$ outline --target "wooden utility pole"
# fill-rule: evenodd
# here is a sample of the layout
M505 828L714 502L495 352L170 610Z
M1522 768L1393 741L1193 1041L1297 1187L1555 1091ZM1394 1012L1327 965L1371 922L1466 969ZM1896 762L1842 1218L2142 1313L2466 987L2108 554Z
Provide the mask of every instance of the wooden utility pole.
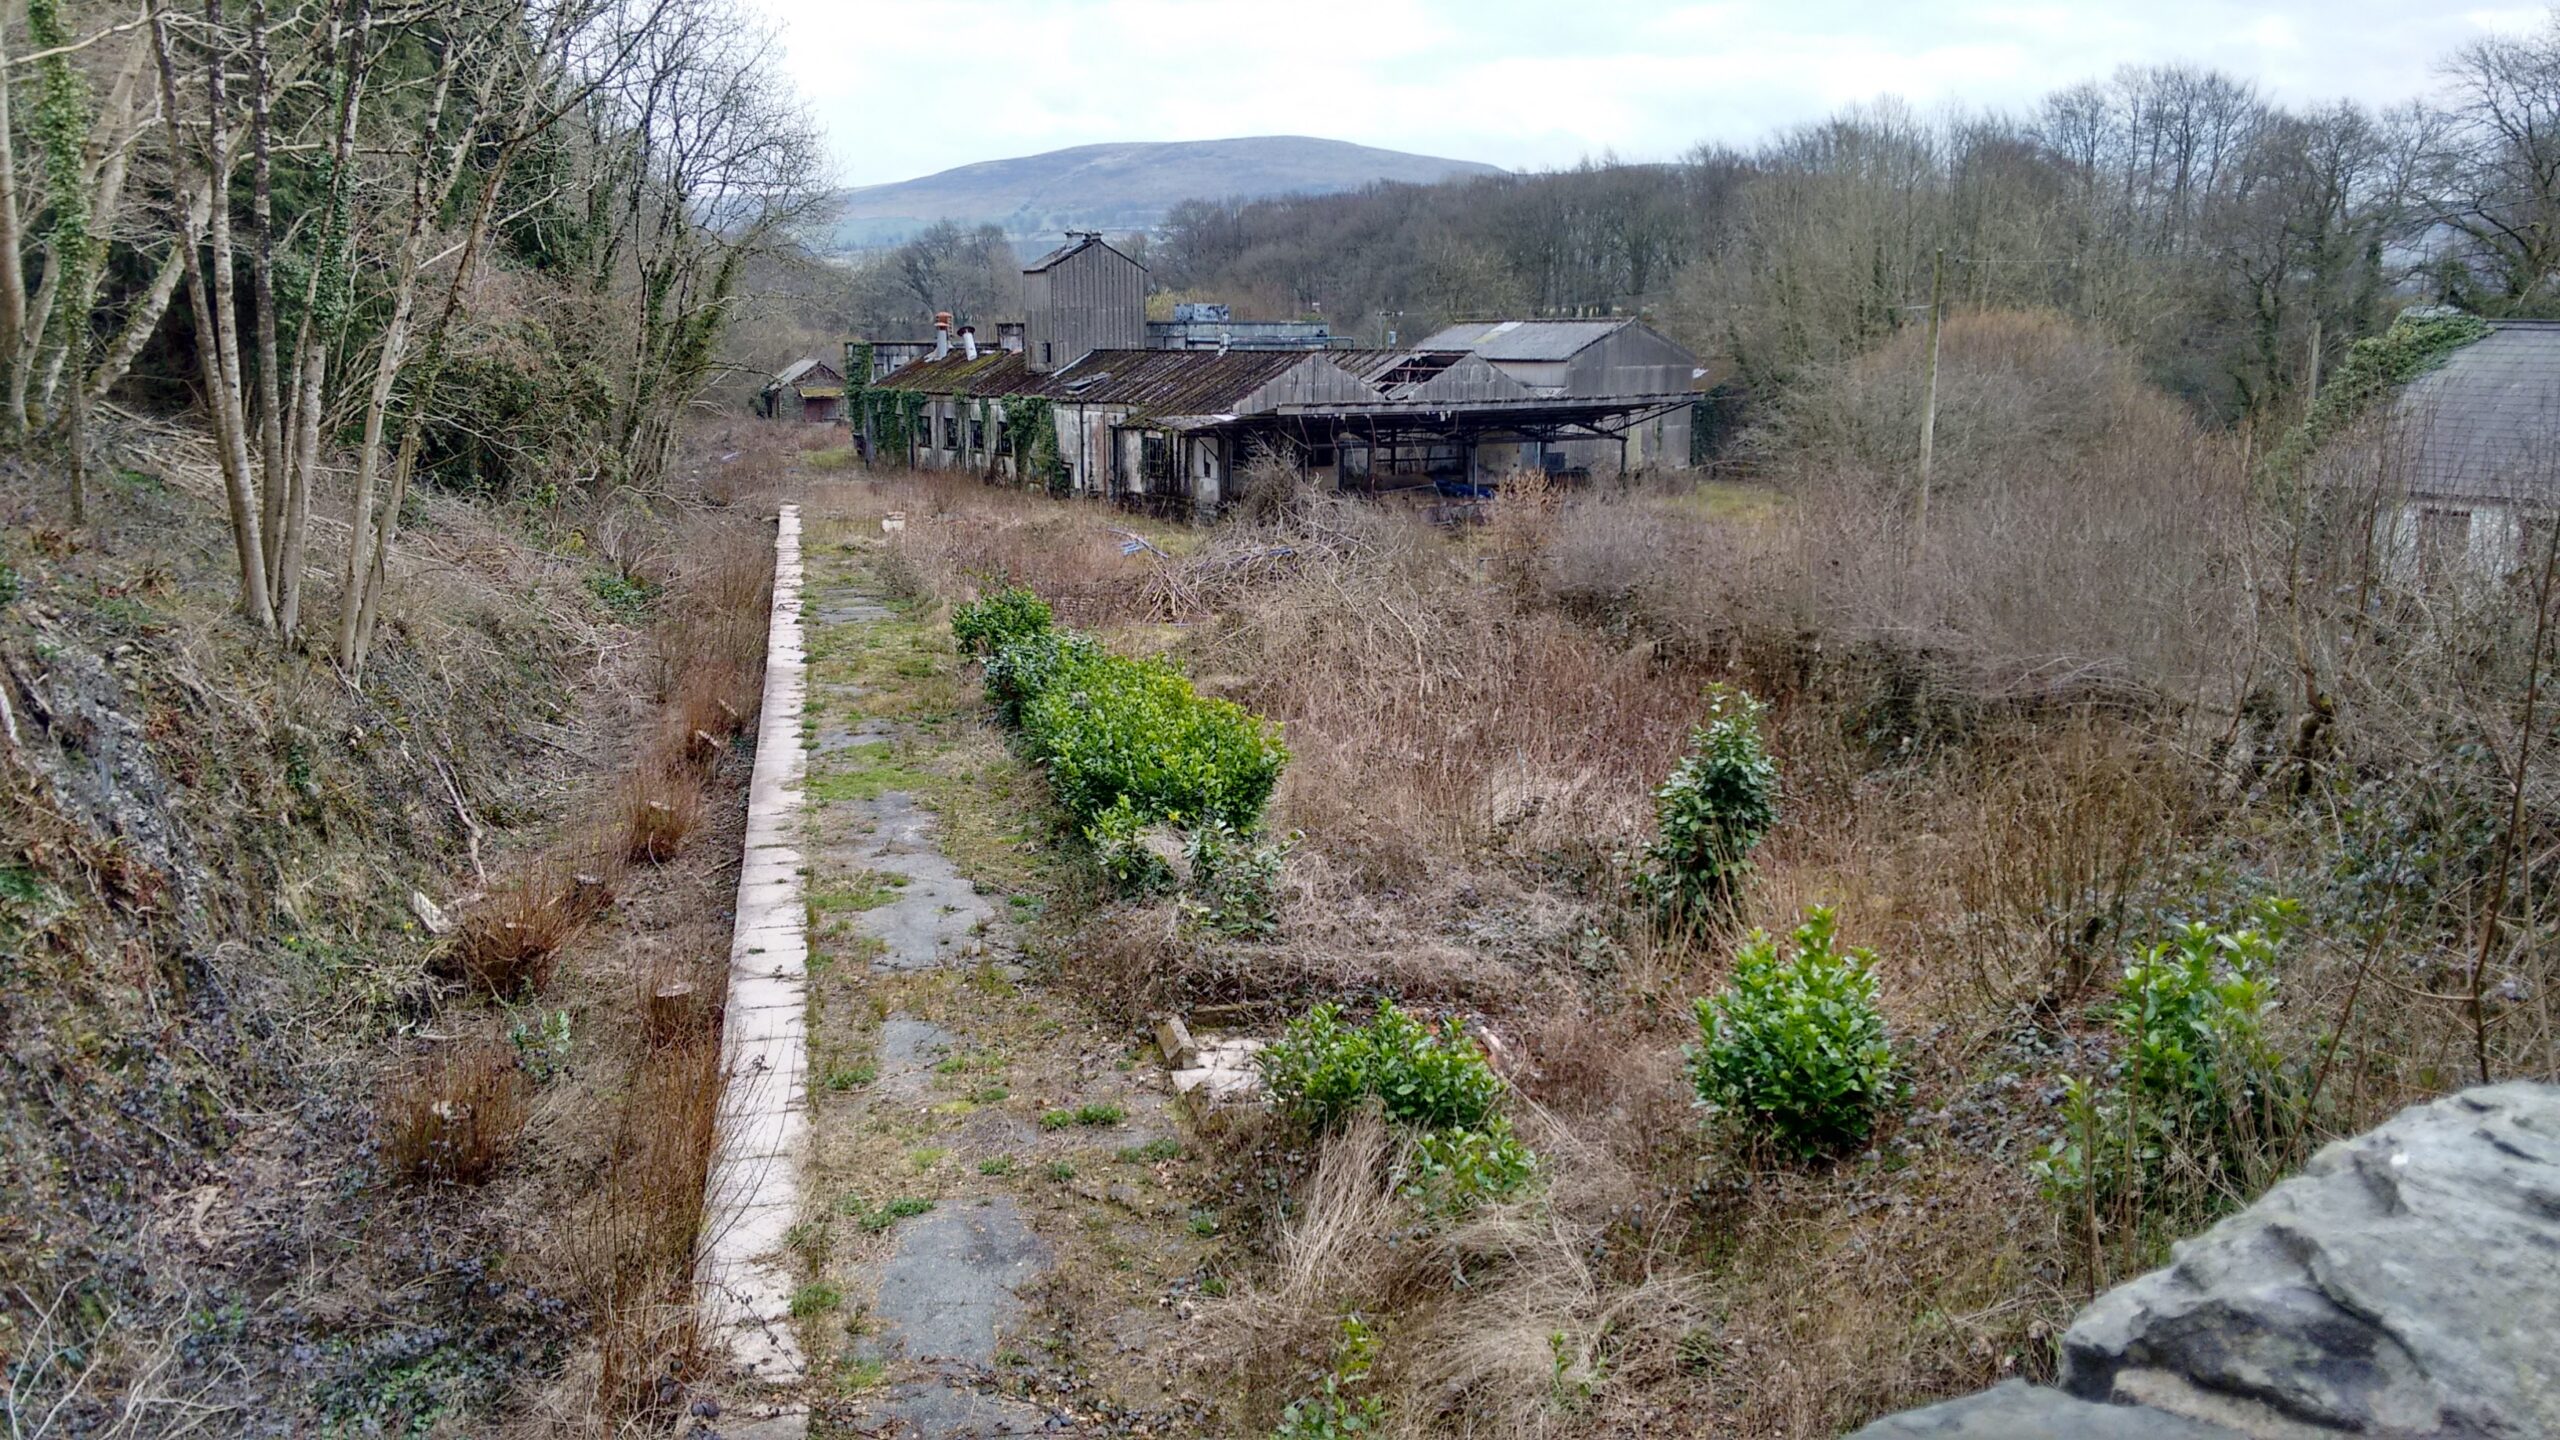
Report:
M2316 403L2322 380L2323 339L2321 318L2316 315L2312 319L2309 340L2308 373L2304 406L2306 415Z
M1937 399L1943 288L1944 251L1942 247L1933 253L1932 288L1929 317L1927 377L1920 437L1917 497L1915 512L1915 552L1926 545L1933 458L1935 414Z

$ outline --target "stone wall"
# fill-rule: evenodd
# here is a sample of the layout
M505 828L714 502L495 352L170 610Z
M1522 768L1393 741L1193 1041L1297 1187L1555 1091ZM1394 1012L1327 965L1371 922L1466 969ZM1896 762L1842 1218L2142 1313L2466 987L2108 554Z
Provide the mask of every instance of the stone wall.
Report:
M2059 1389L2014 1383L1872 1423L1851 1440L2239 1440L2290 1440L2346 1434L2393 1437L2560 1438L2560 1086L2516 1081L2465 1092L2405 1111L2369 1133L2325 1147L2303 1173L2174 1251L2171 1263L2097 1298L2064 1336Z

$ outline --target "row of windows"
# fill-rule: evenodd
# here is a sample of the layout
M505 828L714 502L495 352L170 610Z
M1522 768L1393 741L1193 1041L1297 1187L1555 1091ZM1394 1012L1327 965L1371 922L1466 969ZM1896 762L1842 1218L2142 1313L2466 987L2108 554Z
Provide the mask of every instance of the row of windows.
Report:
M2492 564L2505 563L2529 568L2542 564L2552 540L2553 516L2527 515L2506 528L2515 553L2505 558L2486 553L2473 555L2473 512L2467 509L2428 506L2419 508L2415 526L2416 557L2422 570L2435 575L2477 560Z

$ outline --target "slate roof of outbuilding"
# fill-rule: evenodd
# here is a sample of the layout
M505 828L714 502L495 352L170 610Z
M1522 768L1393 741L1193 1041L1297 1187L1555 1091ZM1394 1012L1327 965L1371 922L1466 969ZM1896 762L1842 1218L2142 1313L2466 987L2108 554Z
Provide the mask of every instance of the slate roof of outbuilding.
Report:
M2441 366L2406 385L2396 403L2409 437L2408 491L2417 499L2469 499L2560 504L2560 321L2495 321L2489 335L2453 353Z

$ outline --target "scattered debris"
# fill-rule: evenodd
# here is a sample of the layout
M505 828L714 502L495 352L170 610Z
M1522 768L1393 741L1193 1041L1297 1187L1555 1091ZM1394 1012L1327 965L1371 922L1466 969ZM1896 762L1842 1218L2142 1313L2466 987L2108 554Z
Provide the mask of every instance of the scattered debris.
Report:
M1215 1040L1192 1047L1189 1066L1174 1070L1171 1078L1174 1094L1190 1108L1195 1123L1213 1132L1223 1125L1235 1108L1260 1106L1266 1089L1256 1057L1266 1042L1259 1039Z
M410 911L430 936L441 937L451 934L455 927L452 921L440 907L421 891L413 890L408 901Z

